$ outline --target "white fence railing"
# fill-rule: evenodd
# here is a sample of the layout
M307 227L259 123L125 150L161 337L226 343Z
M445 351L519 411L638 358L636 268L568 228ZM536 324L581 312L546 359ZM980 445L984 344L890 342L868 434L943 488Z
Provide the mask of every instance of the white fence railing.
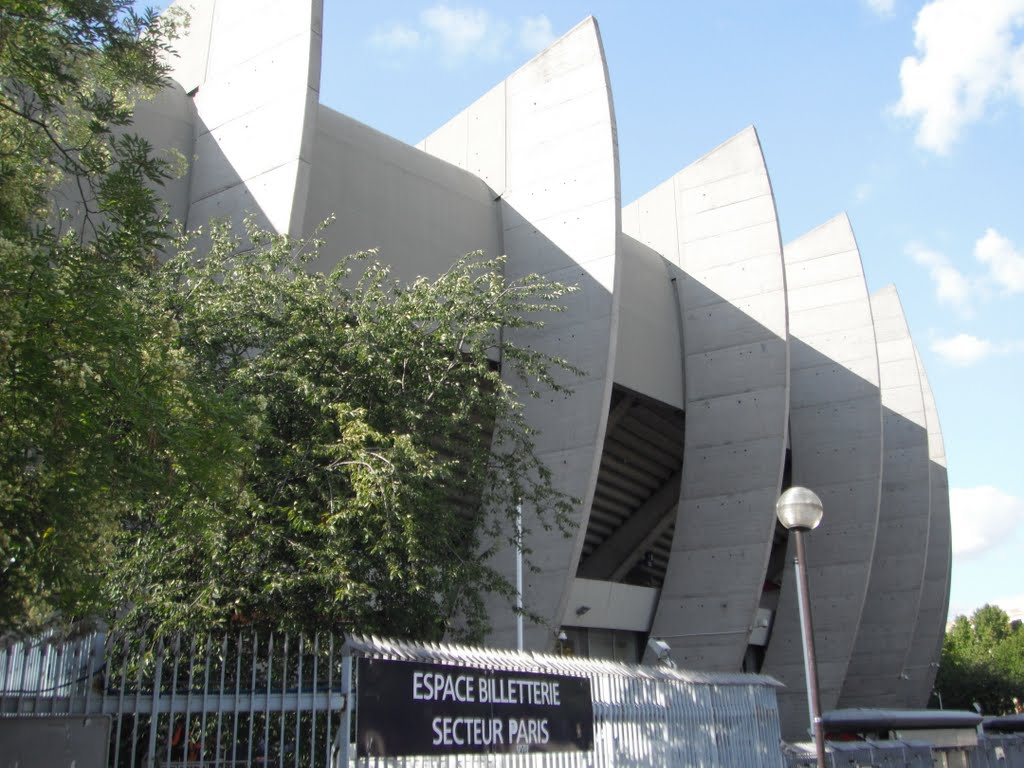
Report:
M246 634L198 639L177 637L155 641L95 634L68 643L48 639L12 644L0 651L0 716L111 715L109 766L187 766L326 766L330 761L332 744L345 701L339 676L340 650L332 637L312 639Z
M354 660L361 656L508 671L587 677L590 681L593 708L594 742L593 751L510 755L464 755L443 757L355 758L352 744L339 755L338 765L359 768L415 768L438 765L465 768L512 766L519 768L620 768L662 766L780 767L784 764L775 690L779 683L769 677L743 674L703 674L657 666L628 665L601 660L447 645L420 645L368 638L349 638L345 645L343 662L350 675Z
M66 643L47 638L0 647L0 716L27 722L40 717L109 715L110 733L106 764L112 768L155 766L236 768L243 766L384 768L414 768L430 766L549 768L656 766L783 766L774 679L751 675L707 675L666 668L619 664L597 660L446 645L419 645L350 637L344 644L332 637L301 638L244 634L220 637L144 639L96 634ZM593 749L582 752L356 758L353 747L355 708L347 706L358 683L354 671L358 657L404 660L488 669L584 677L590 680L593 715Z

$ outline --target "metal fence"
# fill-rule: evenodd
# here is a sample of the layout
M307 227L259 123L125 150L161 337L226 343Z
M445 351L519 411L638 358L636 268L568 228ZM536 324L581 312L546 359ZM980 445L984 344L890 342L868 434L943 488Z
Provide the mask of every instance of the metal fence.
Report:
M339 765L349 764L350 768L414 768L437 766L468 768L507 766L519 768L621 768L659 766L783 767L775 680L765 676L738 674L703 674L662 667L630 665L600 660L449 645L420 645L367 638L350 638L345 646L343 662L350 675L354 659L362 656L509 671L578 676L590 679L594 719L594 749L590 752L510 755L465 755L436 758L354 758L352 745L340 756Z
M970 768L1024 768L1024 733L1002 734L985 733L980 737L977 749L970 754Z
M145 639L97 634L69 642L47 638L0 647L0 716L28 724L72 716L109 716L111 726L106 760L92 756L94 763L119 768L142 766L237 768L241 766L349 766L353 768L414 768L430 766L562 768L652 766L783 766L774 679L750 675L712 675L586 659L445 645L419 645L350 637L344 644L331 637L303 638L241 634L226 637ZM351 742L356 711L346 705L358 681L353 674L354 662L360 656L576 676L590 679L594 720L594 750L576 753L389 758L355 758Z
M52 638L12 644L0 651L0 716L33 717L111 715L111 730L107 764L114 768L144 766L291 766L295 768L329 765L340 712L345 700L338 672L341 656L333 637L297 638L243 634L219 637L142 639L95 634L70 642L57 642Z
M1024 734L991 734L981 733L976 746L957 748L938 748L925 741L895 739L829 742L827 746L826 768L848 768L852 766L869 766L879 768L1024 768ZM815 768L817 762L813 742L786 745L784 751L788 768Z

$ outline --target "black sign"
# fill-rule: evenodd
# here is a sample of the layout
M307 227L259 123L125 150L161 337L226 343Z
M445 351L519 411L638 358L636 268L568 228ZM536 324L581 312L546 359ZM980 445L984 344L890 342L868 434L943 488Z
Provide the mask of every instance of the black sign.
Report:
M477 668L360 657L358 666L356 754L360 757L484 753L511 753L584 751L593 749L593 712L589 679L569 676L492 670Z

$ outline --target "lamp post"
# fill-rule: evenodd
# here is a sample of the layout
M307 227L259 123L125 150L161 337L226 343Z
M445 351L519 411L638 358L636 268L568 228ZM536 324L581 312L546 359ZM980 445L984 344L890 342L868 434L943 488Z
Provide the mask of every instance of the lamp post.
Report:
M776 504L776 514L781 524L792 532L796 547L796 553L793 560L795 569L804 656L804 662L810 720L814 737L819 768L826 768L823 725L820 706L812 623L809 598L803 533L818 527L823 514L823 506L818 496L808 489L796 486L789 489L782 494Z
M522 503L521 499L517 501L515 521L516 535L516 635L516 649L521 652L524 648L523 605L523 552Z

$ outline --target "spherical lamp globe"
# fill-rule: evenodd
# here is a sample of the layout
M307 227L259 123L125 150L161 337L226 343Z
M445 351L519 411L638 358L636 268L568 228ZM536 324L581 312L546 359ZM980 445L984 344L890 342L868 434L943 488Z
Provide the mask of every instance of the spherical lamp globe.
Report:
M822 518L823 508L820 498L812 491L804 487L794 486L785 491L779 498L776 504L776 514L782 525L788 529L812 530L818 526Z

